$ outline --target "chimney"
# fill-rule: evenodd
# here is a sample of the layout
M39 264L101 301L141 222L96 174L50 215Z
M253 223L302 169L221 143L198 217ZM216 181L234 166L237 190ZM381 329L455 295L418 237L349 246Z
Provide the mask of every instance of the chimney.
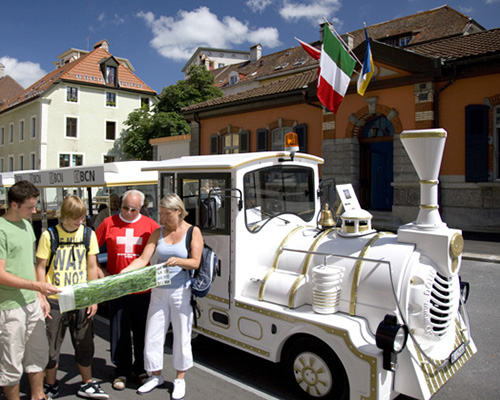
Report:
M109 42L105 39L100 41L94 45L94 49L101 47L107 51L109 51Z
M354 45L354 38L352 34L346 33L342 35L341 36L341 37L347 45L349 50L353 49Z
M250 61L253 62L260 60L260 59L262 55L262 47L260 44L256 44L250 48Z
M353 49L354 45L354 36L348 33L346 33L341 35L340 36L345 43L348 47L348 49ZM324 32L325 26L327 30L328 28L326 23L321 23L320 26L320 40L321 44L323 42Z
M4 73L5 67L1 62L0 64L0 78L3 77Z
M321 23L320 26L320 30L319 34L320 38L319 38L321 43L323 43L324 31L324 30L326 23Z

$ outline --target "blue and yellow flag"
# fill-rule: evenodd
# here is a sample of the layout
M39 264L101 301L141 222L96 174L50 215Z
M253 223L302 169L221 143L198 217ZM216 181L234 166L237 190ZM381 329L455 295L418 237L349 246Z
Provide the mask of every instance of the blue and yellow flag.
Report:
M367 43L363 66L358 78L357 85L357 91L359 95L363 96L370 81L372 77L374 69L373 59L371 51L370 43L366 28L363 30L365 31L366 43Z

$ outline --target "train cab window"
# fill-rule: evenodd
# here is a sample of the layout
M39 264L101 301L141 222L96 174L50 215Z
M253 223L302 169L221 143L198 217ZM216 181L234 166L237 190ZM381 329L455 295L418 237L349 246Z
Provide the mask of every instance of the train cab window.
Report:
M314 176L312 168L288 166L275 166L251 172L244 176L244 192L245 214L247 229L254 233L259 231L266 223L280 215L289 214L297 215L306 222L312 221L315 205ZM280 219L286 220L286 216Z
M230 203L225 191L228 187L229 178L223 175L212 174L208 177L204 177L191 175L180 177L178 188L179 195L183 199L188 215L185 220L191 224L199 226L203 230L220 233L227 233L229 228L228 226Z

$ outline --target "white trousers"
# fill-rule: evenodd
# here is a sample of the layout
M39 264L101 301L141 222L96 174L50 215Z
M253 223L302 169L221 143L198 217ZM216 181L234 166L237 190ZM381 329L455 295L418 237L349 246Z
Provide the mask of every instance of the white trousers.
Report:
M191 344L191 336L193 315L190 303L191 291L190 287L182 287L174 289L156 288L152 289L151 296L146 325L146 331L144 355L145 363L145 370L149 372L156 371L161 371L163 368L163 353L165 338L170 322L172 323L173 335L173 344L172 348L173 360L173 367L178 371L185 371L193 366L193 360Z

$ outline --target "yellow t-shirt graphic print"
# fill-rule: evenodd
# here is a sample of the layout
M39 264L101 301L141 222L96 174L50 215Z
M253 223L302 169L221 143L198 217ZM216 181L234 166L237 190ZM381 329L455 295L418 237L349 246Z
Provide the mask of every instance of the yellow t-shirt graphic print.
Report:
M59 237L59 244L46 274L46 281L57 287L73 285L87 282L87 253L84 241L84 227L82 224L77 231L68 233L58 225L56 227ZM51 239L49 231L44 231L41 237L36 257L49 260L51 255ZM92 230L91 235L88 255L98 254L99 250L97 240L94 232ZM54 295L49 298L58 298Z

